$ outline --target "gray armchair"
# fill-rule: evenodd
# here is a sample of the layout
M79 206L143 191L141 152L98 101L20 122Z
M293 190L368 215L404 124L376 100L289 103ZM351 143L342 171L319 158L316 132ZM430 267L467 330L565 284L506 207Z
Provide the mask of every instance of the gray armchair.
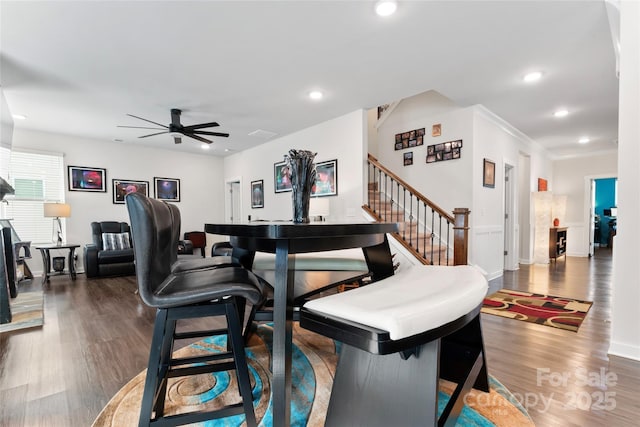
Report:
M132 246L130 227L126 222L103 221L105 222L92 222L91 225L93 242L84 246L84 265L87 278L96 277L126 275L135 275L134 252ZM108 247L104 247L106 242Z

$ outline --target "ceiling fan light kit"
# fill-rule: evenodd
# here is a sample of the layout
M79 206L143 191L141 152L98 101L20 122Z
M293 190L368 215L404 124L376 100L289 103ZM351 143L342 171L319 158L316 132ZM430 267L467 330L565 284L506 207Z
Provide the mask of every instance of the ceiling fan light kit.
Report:
M143 138L164 134L170 134L174 139L175 144L182 144L182 137L185 136L207 144L214 142L199 135L215 136L218 137L229 137L228 133L215 132L200 130L201 129L220 126L217 122L211 122L185 126L180 122L181 113L181 109L171 109L171 122L168 126L140 117L131 114L127 114L128 116L151 123L159 127L120 126L117 127L128 128L160 130L162 131L138 137Z

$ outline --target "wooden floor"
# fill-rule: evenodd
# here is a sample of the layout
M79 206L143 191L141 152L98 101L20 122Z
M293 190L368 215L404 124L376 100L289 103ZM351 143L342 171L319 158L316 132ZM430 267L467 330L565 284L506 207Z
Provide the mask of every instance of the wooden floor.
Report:
M45 322L44 327L26 331L0 334L0 426L89 426L105 404L130 379L146 367L154 312L144 306L135 293L135 278L91 279L80 275L74 283L65 276L53 277L45 295ZM505 273L504 277L491 282L491 292L503 288L531 291L594 301L593 306L578 333L487 315L482 318L489 371L521 400L538 426L640 426L640 363L607 355L610 337L611 283L611 259L609 250L600 249L595 258L567 258L549 266L522 266L519 271ZM36 281L22 290L37 289L40 282ZM591 382L584 381L590 373Z

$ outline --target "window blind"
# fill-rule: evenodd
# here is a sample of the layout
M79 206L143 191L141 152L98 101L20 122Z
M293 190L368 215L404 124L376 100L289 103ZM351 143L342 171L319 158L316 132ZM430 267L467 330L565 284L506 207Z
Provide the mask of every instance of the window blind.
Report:
M10 184L15 188L15 194L7 197L9 204L5 206L5 217L13 219L12 223L21 240L31 241L33 244L54 243L54 218L44 218L44 202L64 202L64 170L63 157L58 155L24 152L12 150L9 168ZM62 219L63 230L65 226L65 220Z

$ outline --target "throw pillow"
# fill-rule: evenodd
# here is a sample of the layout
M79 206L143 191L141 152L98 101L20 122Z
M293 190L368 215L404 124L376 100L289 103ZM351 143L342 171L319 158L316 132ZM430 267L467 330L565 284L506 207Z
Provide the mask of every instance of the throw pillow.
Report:
M129 249L131 246L128 232L121 233L102 233L103 249L106 250L116 250Z

